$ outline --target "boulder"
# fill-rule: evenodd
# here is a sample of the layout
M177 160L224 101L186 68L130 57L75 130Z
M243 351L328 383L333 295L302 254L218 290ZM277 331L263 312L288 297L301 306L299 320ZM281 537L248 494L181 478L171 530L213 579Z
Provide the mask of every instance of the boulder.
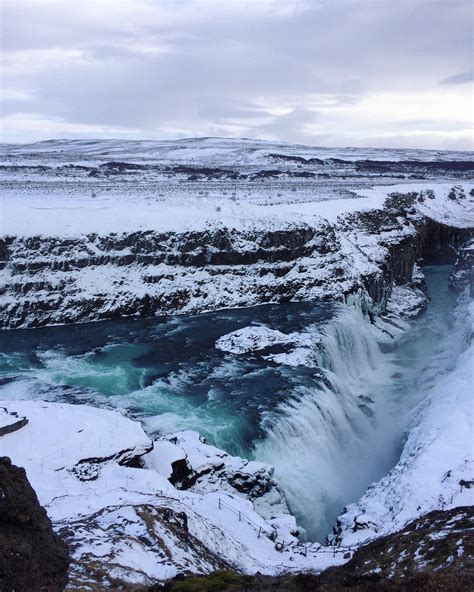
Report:
M8 457L0 457L0 588L2 592L46 590L52 592L64 590L68 580L67 573L69 564L68 547L53 531L51 522L45 510L39 503L37 497L26 476L25 470L12 464Z

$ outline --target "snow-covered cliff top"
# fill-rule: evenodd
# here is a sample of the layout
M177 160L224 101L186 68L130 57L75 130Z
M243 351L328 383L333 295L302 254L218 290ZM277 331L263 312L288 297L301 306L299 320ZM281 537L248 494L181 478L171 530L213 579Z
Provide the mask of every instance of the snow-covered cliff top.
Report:
M27 145L0 145L0 236L76 236L93 233L104 234L145 230L182 232L218 226L227 228L282 227L293 224L316 224L322 218L334 223L339 215L380 207L390 191L409 192L451 181L450 187L440 186L438 193L447 193L453 185L471 180L474 170L471 153L407 150L355 149L327 149L248 140L230 140L213 138L163 142L100 140L54 140Z

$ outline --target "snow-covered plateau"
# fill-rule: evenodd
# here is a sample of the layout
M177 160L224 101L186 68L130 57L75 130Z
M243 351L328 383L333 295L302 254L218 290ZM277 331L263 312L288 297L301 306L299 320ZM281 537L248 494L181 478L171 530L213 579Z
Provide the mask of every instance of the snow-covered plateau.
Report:
M472 183L468 183L474 166L468 153L446 153L346 150L334 152L262 142L204 139L175 142L52 141L26 146L2 146L0 221L0 326L6 328L34 327L132 316L189 313L267 303L342 298L363 284L376 303L384 302L392 278L384 278L384 270L396 258L393 271L399 284L408 281L423 238L436 231L424 223L429 218L443 225L467 228L474 226ZM389 207L383 208L388 194L408 194L411 199L393 199ZM380 212L371 220L373 210Z
M205 574L221 568L272 575L319 571L347 562L359 547L400 531L430 512L474 506L473 454L474 278L474 166L471 153L315 148L256 141L206 138L167 142L55 140L28 145L1 145L0 268L0 453L22 468L71 554L69 589L121 589L122 585L146 586L188 573Z

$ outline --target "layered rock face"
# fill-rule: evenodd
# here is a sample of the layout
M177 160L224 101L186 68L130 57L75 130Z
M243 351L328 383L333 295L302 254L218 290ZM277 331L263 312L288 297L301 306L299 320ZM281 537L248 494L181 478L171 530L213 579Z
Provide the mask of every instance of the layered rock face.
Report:
M474 296L474 239L469 238L459 247L457 256L450 279L450 284L453 289L457 291L462 290L464 286L468 285L471 296Z
M331 224L322 220L254 229L218 227L189 232L138 231L100 235L90 234L76 238L44 236L8 236L0 240L0 265L2 269L0 323L1 328L21 328L92 321L130 316L143 316L187 313L258 304L319 299L341 299L361 287L370 295L374 304L383 310L393 284L401 285L412 281L414 265L423 256L426 260L455 258L456 248L473 233L468 229L459 229L429 218L417 209L421 194L413 192L406 194L393 194L381 208L366 212L348 214Z
M135 315L172 314L254 304L292 300L316 292L336 292L330 286L345 281L343 268L336 271L339 245L334 232L328 225L316 229L305 226L277 231L245 232L229 229L214 229L202 232L160 233L149 231L118 235L94 236L66 240L52 237L8 238L2 241L2 264L6 281L2 286L3 300L1 323L4 328L28 327L89 321Z
M34 590L63 591L68 579L67 573L69 562L67 545L53 532L52 524L45 511L39 504L37 497L26 476L25 470L12 464L8 457L0 457L0 589L4 592Z

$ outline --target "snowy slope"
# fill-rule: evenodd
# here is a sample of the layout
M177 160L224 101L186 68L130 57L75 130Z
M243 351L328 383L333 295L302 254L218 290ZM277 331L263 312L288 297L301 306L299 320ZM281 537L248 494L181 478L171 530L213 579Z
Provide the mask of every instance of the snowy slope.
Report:
M245 572L278 573L289 570L320 570L343 561L342 552L334 556L318 545L301 546L290 532L296 525L281 501L275 504L270 468L236 458L203 443L198 436L188 432L156 442L155 449L139 424L115 412L79 405L25 401L1 401L1 406L28 419L28 424L17 431L0 437L0 455L10 457L15 464L25 467L29 479L57 530L65 536L72 550L71 585L79 586L92 581L100 581L105 588L113 587L113 578L135 583L148 584L170 578L179 573L206 573L220 567L230 566ZM175 488L168 480L170 464L184 455L194 470L201 474L194 487L185 491ZM126 464L136 465L139 457L145 461L145 468L130 468ZM266 520L254 509L258 499ZM253 485L247 493L242 492L249 483Z

